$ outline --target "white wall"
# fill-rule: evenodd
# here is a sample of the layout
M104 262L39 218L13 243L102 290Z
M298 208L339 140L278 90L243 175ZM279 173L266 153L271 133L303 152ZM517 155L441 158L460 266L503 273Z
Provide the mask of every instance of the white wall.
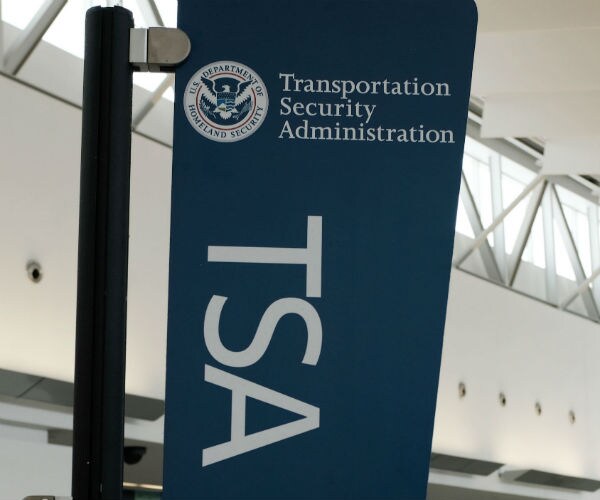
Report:
M20 500L29 495L42 495L69 496L71 489L71 476L70 472L71 458L71 447L47 445L47 431L19 428L0 424L0 500Z
M72 381L74 355L81 111L4 77L0 77L0 242L0 368ZM133 135L130 246L130 267L128 307L128 368L127 391L151 397L164 398L164 359L165 355L170 199L170 149L142 137ZM24 270L29 259L36 259L42 265L43 279L38 285L29 281Z
M508 464L505 469L538 469L561 474L600 479L600 433L598 427L600 416L600 325L500 287L460 271L452 273L433 445L434 451ZM459 398L458 387L460 381L466 384L467 396ZM499 392L504 392L507 398L506 407L499 405ZM542 415L538 416L533 409L537 400L542 406ZM569 418L570 410L576 413L576 423L572 424Z

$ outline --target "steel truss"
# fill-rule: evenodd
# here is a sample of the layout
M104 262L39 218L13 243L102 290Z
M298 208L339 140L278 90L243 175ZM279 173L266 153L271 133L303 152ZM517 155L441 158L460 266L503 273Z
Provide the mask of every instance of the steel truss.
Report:
M5 49L3 42L3 23L1 19L2 5L2 0L0 0L0 74L4 74L18 79L18 73L29 58L67 2L67 0L46 0L25 28L11 45ZM168 89L174 87L174 75L167 75L159 86L151 94L134 115L132 122L132 130L136 131L141 123L158 103ZM136 0L143 17L143 22L149 26L158 27L163 27L164 23L155 0Z
M582 298L587 318L600 323L599 301L600 291L592 285L600 276L600 243L598 207L591 207L588 214L592 257L594 269L592 273L586 274L571 230L564 213L564 209L556 188L556 178L539 175L529 183L506 209L498 211L498 204L493 204L495 217L491 224L484 228L469 184L463 172L461 179L461 200L467 214L474 238L465 251L453 261L454 268L463 269L468 258L478 250L482 261L486 279L509 288L514 288L516 277L522 262L523 254L531 235L532 228L537 215L541 209L543 218L546 267L546 302L565 311L578 297ZM555 229L562 240L575 276L577 287L567 295L560 297L558 292L556 268ZM507 256L505 252L504 241L496 237L507 216L528 197L527 206L512 253ZM492 197L499 196L501 177L493 173L494 165L492 161L491 168ZM494 234L496 243L500 248L492 248L488 241L489 234ZM502 251L502 257L509 262L498 259L498 250Z

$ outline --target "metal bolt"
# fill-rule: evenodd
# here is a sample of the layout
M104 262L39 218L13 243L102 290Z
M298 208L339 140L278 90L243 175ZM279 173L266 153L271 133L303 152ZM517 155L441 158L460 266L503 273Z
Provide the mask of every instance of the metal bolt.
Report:
M502 392L500 392L499 395L499 402L502 407L506 406L507 401L506 398L505 394Z
M39 283L42 279L43 275L41 266L38 262L32 261L27 262L26 270L29 278L33 283Z

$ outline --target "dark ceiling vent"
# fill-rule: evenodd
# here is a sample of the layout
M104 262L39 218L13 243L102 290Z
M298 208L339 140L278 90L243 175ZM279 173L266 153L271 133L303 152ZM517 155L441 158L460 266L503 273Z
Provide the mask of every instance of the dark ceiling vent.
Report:
M0 397L13 398L23 403L33 403L37 405L49 405L73 408L73 400L74 384L53 379L40 377L27 374L0 369ZM125 417L155 421L164 414L164 401L156 399L133 395L125 395Z
M525 470L507 471L502 473L501 477L505 480L540 486L554 487L579 491L594 492L600 489L600 481L584 478L556 474L532 469L533 470Z
M496 471L504 465L499 463L475 459L435 453L431 454L430 468L443 471L454 472L474 475L487 476Z

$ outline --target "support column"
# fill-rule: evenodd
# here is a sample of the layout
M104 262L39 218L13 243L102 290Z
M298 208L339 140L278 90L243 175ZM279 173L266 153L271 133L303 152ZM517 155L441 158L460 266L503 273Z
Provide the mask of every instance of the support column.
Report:
M120 500L122 496L126 317L131 139L132 67L129 62L129 38L133 20L131 12L121 7L106 8L96 7L89 10L86 17L82 143L76 344L74 430L72 495L75 500Z

